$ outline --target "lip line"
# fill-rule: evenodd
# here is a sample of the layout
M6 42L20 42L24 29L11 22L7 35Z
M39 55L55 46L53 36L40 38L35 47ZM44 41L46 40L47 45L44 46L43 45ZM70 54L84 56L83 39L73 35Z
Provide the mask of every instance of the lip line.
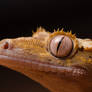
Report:
M71 67L73 66L69 67L68 67L57 65L47 63L43 63L39 61L33 60L29 61L29 60L22 59L16 58L18 59L14 58L8 56L2 55L0 55L0 60L5 59L3 60L7 60L8 57L8 60L18 61L17 62L19 61L24 62L26 61L26 65L28 63L29 66L32 67L33 70L37 70L43 72L48 72L57 74L62 76L63 75L69 77L73 76L74 78L79 77L77 78L85 77L87 75L87 71L81 67L80 68L78 67Z

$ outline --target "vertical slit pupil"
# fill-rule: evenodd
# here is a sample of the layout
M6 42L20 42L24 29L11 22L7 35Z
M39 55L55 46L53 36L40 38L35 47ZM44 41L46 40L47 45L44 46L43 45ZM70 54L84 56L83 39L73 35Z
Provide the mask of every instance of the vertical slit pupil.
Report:
M63 37L62 37L58 44L57 49L57 53L58 51L63 39L65 38Z

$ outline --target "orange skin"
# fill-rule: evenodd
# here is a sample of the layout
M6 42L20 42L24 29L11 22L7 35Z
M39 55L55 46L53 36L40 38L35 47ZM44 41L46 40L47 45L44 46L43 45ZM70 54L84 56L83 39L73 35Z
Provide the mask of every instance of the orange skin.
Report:
M55 92L91 92L92 90L92 47L88 48L89 49L85 48L82 50L76 46L75 45L74 51L77 47L77 50L75 54L72 57L63 59L58 58L52 55L48 50L48 48L49 36L53 37L54 36L52 33L46 32L41 28L39 28L37 32L32 35L34 36L30 37L25 37L13 39L5 39L1 41L0 42L0 65L2 65L14 70L21 73L38 82L42 85L50 90L50 91ZM54 34L58 34L60 33L56 33ZM75 40L76 38L75 39L73 35L72 35ZM92 44L90 45L91 47L92 45Z

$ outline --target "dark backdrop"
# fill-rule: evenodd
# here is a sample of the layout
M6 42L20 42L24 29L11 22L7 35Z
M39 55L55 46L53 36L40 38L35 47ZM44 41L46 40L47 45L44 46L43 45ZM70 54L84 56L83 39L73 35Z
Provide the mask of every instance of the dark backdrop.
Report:
M7 38L13 38L21 36L31 36L32 32L31 30L36 30L37 27L41 26L45 28L50 31L53 31L53 29L62 28L62 26L65 30L72 30L74 34L75 32L77 36L77 37L88 38L92 38L92 13L91 15L92 9L92 2L87 0L86 1L82 0L28 0L1 0L0 3L0 39ZM16 72L3 67L0 67L0 91L3 92L37 92L35 89L39 90L39 92L43 92L44 89L37 84L33 81L22 75Z

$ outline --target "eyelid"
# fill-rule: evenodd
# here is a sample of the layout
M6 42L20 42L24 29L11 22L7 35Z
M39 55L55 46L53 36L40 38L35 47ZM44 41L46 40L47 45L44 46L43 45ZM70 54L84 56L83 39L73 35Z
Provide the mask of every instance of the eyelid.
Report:
M77 39L75 35L71 34L71 32L69 33L69 32L65 32L61 30L61 31L56 31L56 32L54 32L52 34L51 33L47 41L47 49L52 55L58 58L70 58L73 57L76 53L79 47L79 44ZM57 56L56 54L53 54L53 52L51 51L51 46L50 46L51 45L51 41L56 38L55 37L57 38L58 36L63 36L64 38L63 40L66 38L70 39L70 43L72 44L72 48L70 48L70 51L69 51L70 53L67 54L67 55L66 55L64 57L62 56L63 57ZM55 46L53 46L55 51L54 52L56 52ZM68 41L66 41L66 44L69 44ZM59 50L61 49L58 47ZM58 39L61 39L61 38L58 38ZM62 46L59 44L59 46ZM58 45L56 46L57 47ZM63 41L62 42L63 42ZM71 47L71 46L70 46Z

